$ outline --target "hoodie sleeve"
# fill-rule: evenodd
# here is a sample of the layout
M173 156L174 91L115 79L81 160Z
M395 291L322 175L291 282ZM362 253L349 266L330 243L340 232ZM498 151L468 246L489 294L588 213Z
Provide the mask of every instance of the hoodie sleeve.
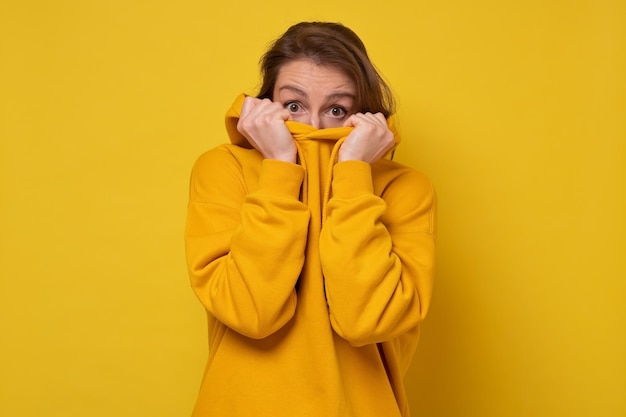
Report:
M355 346L389 341L417 327L427 312L431 295L434 267L435 221L436 199L431 183L421 174L408 168L398 169L385 180L379 196L374 193L371 165L358 161L345 161L335 165L332 185L333 196L328 203L327 216L320 236L320 251L331 323L336 332Z
M199 158L192 171L185 237L187 263L193 289L208 312L225 325L248 337L263 338L280 329L294 315L296 304L295 286L303 265L310 210L298 198L304 174L301 166L280 161L267 160L259 161L258 188L250 192L240 163L226 148L222 147L208 152Z

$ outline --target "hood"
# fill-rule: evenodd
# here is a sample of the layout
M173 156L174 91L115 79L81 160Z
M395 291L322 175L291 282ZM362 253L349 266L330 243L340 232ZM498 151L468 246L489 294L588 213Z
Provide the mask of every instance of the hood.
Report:
M309 125L293 121L286 121L286 125L296 140L305 139L340 140L346 137L355 128L351 127L346 127L319 129ZM237 124L241 113L241 109L246 95L241 93L235 100L227 112L225 118L226 129L232 144L245 148L253 148L248 141L237 129ZM393 115L386 119L389 127L394 136L395 144L393 149L389 151L386 157L390 158L393 152L400 142L400 137L396 128Z

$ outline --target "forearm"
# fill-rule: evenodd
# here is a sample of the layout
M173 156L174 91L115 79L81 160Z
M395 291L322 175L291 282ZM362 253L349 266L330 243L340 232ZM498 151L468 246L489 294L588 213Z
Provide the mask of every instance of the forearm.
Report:
M393 208L384 200L374 194L369 165L353 164L336 167L333 182L334 195L328 206L328 215L321 234L320 247L331 321L338 334L357 345L380 342L392 339L416 326L422 319L427 309L432 283L432 268L434 253L434 237L424 226L424 217L430 216L429 211L435 209L427 202L419 201L397 204ZM410 200L416 198L408 195L404 198Z
M258 338L265 337L282 327L294 314L296 303L295 286L304 261L304 251L309 218L309 209L298 200L299 188L302 178L297 176L300 167L286 167L270 163L264 165L258 189L249 194L242 192L240 187L229 185L206 187L207 191L190 199L186 232L187 257L192 286L203 304L211 314L226 325L247 336ZM290 179L277 182L274 177L285 175L285 169L291 173Z

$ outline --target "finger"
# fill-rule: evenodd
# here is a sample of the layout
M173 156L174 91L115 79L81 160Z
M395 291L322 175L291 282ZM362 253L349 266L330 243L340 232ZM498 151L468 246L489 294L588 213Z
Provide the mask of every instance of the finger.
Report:
M292 120L292 113L288 110L280 103L275 103L277 108L278 114L279 116L283 121Z
M375 115L369 112L365 112L367 113L356 113L355 116L357 116L357 119L363 122L371 123L375 124L379 124L379 120L375 117Z
M243 118L250 116L254 111L260 107L259 105L263 102L259 99L255 97L247 96L249 97L246 97L242 106L241 115L242 119Z
M376 117L370 113L356 113L353 118L352 125L357 129L365 129L362 131L368 131L372 132L378 131L382 128L386 128L386 125L382 125Z
M361 113L355 113L350 116L344 121L343 126L346 127L354 127L362 121L362 118L363 114Z
M292 113L287 109L283 103L279 102L272 102L271 104L279 116L283 121L292 120L293 120Z
M255 109L255 117L267 117L272 118L276 117L281 119L284 121L288 120L291 116L291 114L281 103L277 102L273 102L268 99L262 99L258 104Z
M386 117L385 117L383 113L377 112L379 113L374 114L374 116L379 123L385 126L388 126L388 122Z
M380 126L387 126L387 122L386 119L383 114L379 112L374 114L375 113L366 112L368 113L362 114L364 115L364 119L370 122Z

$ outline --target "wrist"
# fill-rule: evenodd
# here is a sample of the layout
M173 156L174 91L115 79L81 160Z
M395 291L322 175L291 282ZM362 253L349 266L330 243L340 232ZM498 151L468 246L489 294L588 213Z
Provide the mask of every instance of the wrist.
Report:
M268 159L280 161L292 163L296 163L296 154L295 152L293 153L280 154L264 155L265 159Z

